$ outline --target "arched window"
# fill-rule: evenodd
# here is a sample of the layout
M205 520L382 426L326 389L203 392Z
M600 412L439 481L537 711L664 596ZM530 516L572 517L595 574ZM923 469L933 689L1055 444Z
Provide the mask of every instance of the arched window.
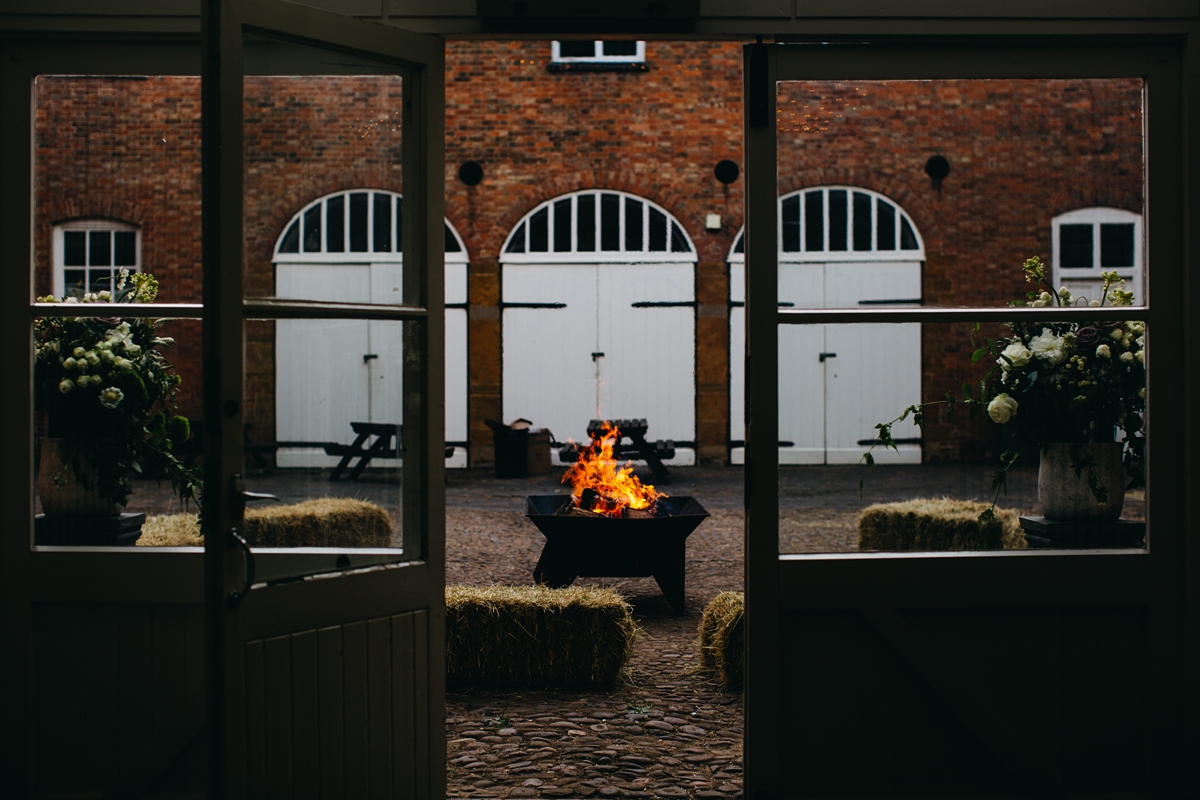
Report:
M341 261L360 262L366 259L375 262L399 261L402 257L402 195L384 190L353 190L330 194L314 201L298 212L284 229L276 244L274 261L331 263ZM465 263L468 259L466 249L459 235L447 221L445 227L445 250L447 263Z
M924 260L924 245L916 227L906 213L892 201L877 192L861 188L841 186L828 186L801 190L782 196L779 201L779 232L781 260L785 262L803 262ZM744 228L739 233L729 253L729 262L744 262Z
M624 192L604 190L588 190L563 196L541 203L516 225L502 247L501 260L527 263L581 261L592 263L670 262L695 261L695 248L689 236L669 212L652 202Z
M1054 286L1065 286L1077 297L1099 300L1103 290L1102 272L1115 270L1126 282L1125 288L1133 292L1136 305L1144 302L1142 279L1142 215L1130 211L1104 207L1077 209L1055 217L1052 221L1052 240L1051 273Z
M60 223L53 228L53 294L58 298L69 294L79 296L89 292L111 290L116 273L123 268L132 273L141 271L141 232L135 225L111 220L91 219Z
M501 249L502 375L503 419L527 418L537 427L549 428L558 442L585 440L590 419L646 419L648 438L674 441L674 456L667 463L695 463L695 389L696 249L679 220L659 205L631 194L609 190L586 190L557 197L537 205L514 226Z

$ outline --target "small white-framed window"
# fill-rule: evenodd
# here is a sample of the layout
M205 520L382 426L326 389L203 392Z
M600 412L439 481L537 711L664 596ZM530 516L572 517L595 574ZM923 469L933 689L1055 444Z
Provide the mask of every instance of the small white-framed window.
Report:
M678 220L661 206L632 194L614 190L586 190L557 197L539 204L515 226L501 249L501 262L542 263L631 263L696 261L696 248Z
M852 261L914 261L925 260L923 240L908 214L893 201L881 194L864 188L845 186L825 186L796 191L781 196L778 203L780 261L786 263ZM744 226L737 236L728 256L730 262L744 262Z
M133 224L111 220L91 219L60 223L53 227L53 294L57 297L71 295L79 297L88 292L112 290L114 277L122 267L133 273L141 271L141 231Z
M549 66L551 71L621 69L636 70L646 70L646 41L618 39L610 40L575 40L553 41L551 45L551 56Z
M1105 206L1071 210L1052 219L1052 241L1051 274L1055 287L1067 287L1076 298L1099 299L1104 289L1100 272L1114 271L1125 280L1125 289L1134 292L1134 304L1144 303L1143 270L1143 227L1141 214Z
M297 212L285 227L276 244L274 261L292 263L357 263L365 261L384 263L402 261L402 232L403 198L399 193L386 190L364 190L336 192L313 201ZM468 259L466 247L456 230L446 220L444 231L445 263L466 263Z

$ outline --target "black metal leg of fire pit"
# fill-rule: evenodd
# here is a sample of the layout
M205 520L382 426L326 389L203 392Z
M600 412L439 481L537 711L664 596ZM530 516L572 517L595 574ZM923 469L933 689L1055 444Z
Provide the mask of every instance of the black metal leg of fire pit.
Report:
M571 585L577 576L576 572L569 559L548 541L533 572L533 576L536 583L542 583L551 588L564 588Z
M654 577L675 614L681 617L685 612L685 567L684 548L681 542L677 554L673 554L658 565L654 573Z

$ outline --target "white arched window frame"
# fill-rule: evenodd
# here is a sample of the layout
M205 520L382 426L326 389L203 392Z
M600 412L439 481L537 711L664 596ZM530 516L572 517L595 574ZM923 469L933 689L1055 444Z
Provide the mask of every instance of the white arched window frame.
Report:
M563 195L543 202L523 217L513 229L501 248L500 262L541 263L677 263L696 260L696 249L690 237L676 218L656 203L628 193L614 190L587 190Z
M132 273L141 272L141 231L135 224L105 219L85 219L55 224L52 230L53 278L53 295L59 297L112 289L112 279L122 267Z
M402 195L388 190L362 189L336 192L313 201L297 212L284 228L275 245L273 261L291 263L329 263L371 261L377 263L402 262L402 239L401 235ZM447 219L445 226L445 263L468 263L468 254L464 242Z
M1100 272L1114 271L1126 281L1125 289L1133 291L1135 305L1144 302L1143 279L1143 220L1141 214L1109 207L1091 207L1072 211L1053 217L1052 224L1051 276L1054 287L1066 286L1076 297L1099 299L1104 289Z
M782 195L777 206L780 258L782 262L800 263L807 262L925 260L924 241L909 215L896 203L880 193L859 187L832 185L808 188ZM744 263L744 225L730 249L727 260L731 263Z

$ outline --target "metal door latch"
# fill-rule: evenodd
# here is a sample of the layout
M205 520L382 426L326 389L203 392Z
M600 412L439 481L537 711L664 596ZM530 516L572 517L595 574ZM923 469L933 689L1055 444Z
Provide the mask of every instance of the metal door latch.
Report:
M369 353L363 355L363 362L367 363L372 360L378 359L379 358L378 354Z
M246 504L253 501L266 500L280 501L279 497L272 494L246 491L244 477L240 474L234 474L231 481L232 495L231 499L236 512L236 517L240 518L244 513Z
M605 352L592 352L591 357L594 363L600 358L605 356Z
M819 362L824 363L827 358L833 358L838 355L835 353L827 352L823 352L819 354Z

